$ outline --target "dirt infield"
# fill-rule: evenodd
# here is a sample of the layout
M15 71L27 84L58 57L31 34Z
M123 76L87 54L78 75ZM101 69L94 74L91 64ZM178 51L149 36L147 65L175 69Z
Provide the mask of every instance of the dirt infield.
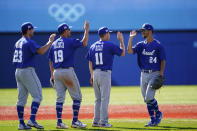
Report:
M118 118L116 119L123 118L132 118L130 119L139 118L148 118L148 114L145 105L123 105L119 106L117 105L113 105L109 107L109 118ZM197 119L197 105L160 105L160 110L164 113L164 117L167 118L182 118L193 119ZM0 120L18 120L17 116L16 107L14 106L1 106L0 109ZM41 106L38 112L37 119L43 120L44 119L56 119L56 115L55 106ZM94 108L93 106L81 106L79 117L81 119L91 119L93 118ZM64 106L63 113L63 119L71 119L72 117L72 106ZM25 119L28 119L31 112L30 107L26 107L25 110L25 116L24 114Z

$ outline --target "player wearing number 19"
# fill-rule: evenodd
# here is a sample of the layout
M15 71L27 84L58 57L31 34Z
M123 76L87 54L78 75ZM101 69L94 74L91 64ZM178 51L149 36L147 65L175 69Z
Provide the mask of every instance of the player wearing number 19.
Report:
M31 129L31 127L34 127L39 129L43 129L44 127L38 124L35 119L37 112L37 111L42 100L42 89L41 84L36 74L34 69L35 65L34 61L37 54L44 54L49 48L54 40L55 34L51 35L48 42L44 46L40 46L34 41L30 39L33 35L34 33L34 29L33 25L29 22L25 22L27 23L22 24L21 28L22 34L22 38L21 38L17 41L15 45L15 49L13 59L13 64L15 65L16 69L15 75L17 84L18 92L18 96L17 109L19 121L19 130L24 130ZM24 112L24 107L26 104L28 96L29 92L33 98L31 108L31 114L30 119L26 125L23 118Z
M142 35L146 40L138 43L134 46L132 47L133 38L136 36L136 31L132 31L130 34L129 42L128 43L127 52L130 54L135 54L136 52L138 59L138 64L141 70L141 82L140 80L141 91L144 101L147 105L147 107L151 120L148 124L144 125L147 126L157 126L161 121L163 114L159 110L158 104L156 99L155 98L154 99L156 90L152 88L151 88L155 78L159 76L160 74L162 77L164 72L166 59L165 51L162 45L158 40L154 39L152 35L153 31L153 26L149 24L145 23L140 30L141 32L142 30Z
M108 28L107 27L103 27L98 30L99 37L100 35L100 40L96 42L91 46L87 55L87 59L89 60L89 69L91 74L91 78L90 81L94 88L95 96L96 97L94 109L94 117L92 125L94 127L99 127L97 126L104 127L111 127L112 125L108 123L108 106L110 97L111 85L111 74L114 56L114 55L121 56L125 56L125 48L122 33L118 32L117 35L117 39L118 39L120 43L120 47L116 45L111 42L109 42L110 38L110 32Z
M78 116L81 102L82 98L80 87L78 80L73 68L74 66L74 55L77 48L82 47L86 47L88 42L89 24L87 20L84 25L84 30L85 30L83 39L82 40L69 38L70 36L70 27L66 24L64 23L58 26L58 33L60 34L60 38L57 39L52 45L49 51L50 66L51 74L51 80L55 79L54 80L54 87L56 91L57 97L56 102L56 106L57 124L56 128L61 129L69 128L62 122L62 116L63 104L65 100L65 94L67 89L73 101L73 107L72 105L73 111L73 118L71 127L76 128L81 128L86 127L86 124L84 124L78 120Z

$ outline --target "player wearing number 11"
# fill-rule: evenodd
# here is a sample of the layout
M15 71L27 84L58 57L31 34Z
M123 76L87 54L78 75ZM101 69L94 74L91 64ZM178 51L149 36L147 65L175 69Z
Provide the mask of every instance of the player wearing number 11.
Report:
M133 38L136 36L136 31L132 31L130 34L129 42L128 43L127 52L130 54L134 54L136 53L138 57L138 64L141 70L141 82L140 80L141 91L144 101L147 105L147 107L151 121L147 124L144 126L157 126L161 121L163 115L160 111L157 102L158 101L154 98L156 90L152 88L151 87L154 80L157 76L162 75L162 77L164 72L166 59L165 51L162 45L158 40L154 39L152 35L153 31L153 26L147 23L143 25L141 29L139 29L142 33L142 35L146 40L138 43L134 46L132 47Z
M109 42L110 38L110 32L108 28L107 27L103 27L98 30L99 37L100 35L100 40L96 42L92 45L91 46L88 53L87 58L89 61L89 69L91 74L91 78L90 81L94 88L95 96L96 97L94 111L94 117L92 125L94 127L99 127L97 126L104 127L111 127L112 125L108 123L108 106L110 97L111 85L111 74L114 56L115 55L121 56L125 56L125 48L122 33L118 32L117 35L117 39L118 39L120 43L120 47L116 45L111 42Z

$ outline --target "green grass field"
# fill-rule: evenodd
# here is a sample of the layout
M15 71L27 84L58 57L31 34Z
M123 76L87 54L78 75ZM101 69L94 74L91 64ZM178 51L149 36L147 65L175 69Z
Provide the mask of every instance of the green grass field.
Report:
M70 128L65 130L86 130L111 131L127 131L131 130L133 131L142 130L140 131L147 130L149 131L154 130L178 130L176 131L182 130L180 131L186 130L190 130L192 131L197 130L197 120L195 119L188 120L186 119L164 119L161 124L157 127L144 127L144 124L149 121L148 120L142 119L110 119L109 122L114 125L113 126L112 128L103 128L97 127L95 128L91 127L91 120L83 119L82 121L87 124L88 124L87 128L83 129L76 129ZM1 124L0 130L3 131L13 131L17 130L18 122L19 121L0 121L0 126ZM56 126L56 120L39 120L37 121L45 127L45 131L62 131L60 130L55 128ZM66 123L69 127L71 123L71 120L64 120L65 124ZM32 130L38 130L34 128L33 128Z
M82 130L99 130L103 131L108 130L114 130L118 131L125 130L197 130L197 119L163 119L162 123L157 127L152 127L150 128L144 127L144 124L148 122L148 119L110 119L109 122L113 124L113 128L92 128L91 125L92 120L86 119L81 120L89 125L87 128ZM157 91L156 97L160 105L161 104L197 104L197 86L165 86L159 91ZM110 104L113 105L127 105L144 104L140 91L140 87L112 87L111 93ZM0 106L15 106L17 101L17 89L0 89ZM54 88L43 88L43 100L41 105L55 105L56 95ZM82 88L83 101L81 105L94 105L94 93L92 88ZM0 131L12 131L17 130L18 125L18 121L0 121ZM56 120L38 120L38 122L44 126L46 131L55 131ZM71 105L72 102L68 93L67 93L65 105ZM71 120L63 120L67 125L71 125ZM29 97L27 105L29 106L31 103L31 95ZM69 128L70 131L73 128ZM72 130L77 130L76 128ZM32 129L35 130L37 129Z

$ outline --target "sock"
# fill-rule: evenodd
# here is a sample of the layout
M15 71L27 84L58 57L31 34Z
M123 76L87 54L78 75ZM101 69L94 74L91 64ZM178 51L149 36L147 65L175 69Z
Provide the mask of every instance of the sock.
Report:
M152 99L150 103L153 105L154 109L154 110L157 114L157 112L161 112L159 110L158 104L156 99L153 99L153 101Z
M33 122L35 122L35 118L40 104L36 102L32 102L31 109L31 113L30 120Z
M56 109L57 121L58 123L62 123L62 113L63 107L63 103L60 103L56 102Z
M72 105L73 111L73 122L74 122L78 121L78 117L80 106L81 101L79 100L74 100L73 103L73 107Z
M154 108L152 104L148 103L147 102L147 107L149 114L149 115L151 119L151 121L155 121L154 110Z
M23 120L24 112L24 107L22 106L18 106L17 104L17 110L19 121L20 124L24 124L24 118Z

